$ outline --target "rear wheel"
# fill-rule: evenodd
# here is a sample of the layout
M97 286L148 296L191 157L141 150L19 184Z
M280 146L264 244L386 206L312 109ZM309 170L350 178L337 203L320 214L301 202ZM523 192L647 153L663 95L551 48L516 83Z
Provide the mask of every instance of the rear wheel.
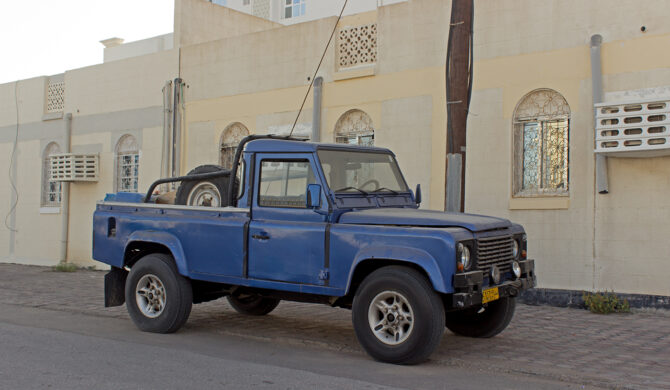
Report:
M366 277L354 297L352 312L352 320L358 341L368 354L380 361L398 364L415 364L426 360L438 345L444 330L444 308L438 295L424 276L410 268L399 266L388 266L375 271Z
M168 255L155 253L143 257L132 267L127 279L125 289L126 306L131 319L140 330L157 333L171 333L177 331L187 320L191 310L193 298L191 285L189 281L178 273L172 257Z
M248 295L239 297L229 296L227 297L228 301L237 312L243 314L259 316L265 315L273 311L281 301L279 299L263 297L256 295Z
M510 297L505 297L489 303L484 306L451 312L447 313L445 322L448 329L457 334L468 337L483 338L489 338L495 336L503 331L508 326L512 319L515 311L516 298Z

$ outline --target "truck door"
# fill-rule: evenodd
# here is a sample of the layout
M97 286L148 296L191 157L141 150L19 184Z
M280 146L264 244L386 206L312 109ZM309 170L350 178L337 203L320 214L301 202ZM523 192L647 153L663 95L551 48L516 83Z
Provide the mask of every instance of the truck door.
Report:
M319 274L323 270L326 217L306 207L306 189L308 184L319 183L315 176L316 168L311 154L257 154L255 166L256 185L253 192L252 209L252 218L249 228L249 253L248 274L249 278L316 285L323 285L323 281L319 279Z

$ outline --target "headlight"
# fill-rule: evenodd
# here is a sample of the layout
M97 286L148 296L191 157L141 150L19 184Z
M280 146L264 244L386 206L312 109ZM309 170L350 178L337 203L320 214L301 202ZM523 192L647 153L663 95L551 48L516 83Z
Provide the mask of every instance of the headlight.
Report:
M460 243L457 245L457 249L458 253L457 253L459 265L460 265L459 270L462 266L462 269L466 270L470 268L471 264L471 260L470 251L468 247Z
M512 250L513 257L515 260L518 256L519 252L519 244L517 240L515 238L513 241Z

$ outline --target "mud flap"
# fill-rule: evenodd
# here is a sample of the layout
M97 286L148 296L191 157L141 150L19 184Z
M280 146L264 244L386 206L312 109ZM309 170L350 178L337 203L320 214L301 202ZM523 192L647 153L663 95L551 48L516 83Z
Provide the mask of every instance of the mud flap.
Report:
M112 267L111 271L106 274L104 279L105 301L105 307L110 307L123 305L125 302L125 284L128 273L125 269L114 267Z

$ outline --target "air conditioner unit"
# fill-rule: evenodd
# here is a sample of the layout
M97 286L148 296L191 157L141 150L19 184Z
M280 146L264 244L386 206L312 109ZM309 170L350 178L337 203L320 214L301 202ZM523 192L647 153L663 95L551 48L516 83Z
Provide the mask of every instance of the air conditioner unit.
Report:
M65 153L63 154L54 154L50 156L50 176L49 180L53 182L97 182L99 171L99 154L81 154Z

